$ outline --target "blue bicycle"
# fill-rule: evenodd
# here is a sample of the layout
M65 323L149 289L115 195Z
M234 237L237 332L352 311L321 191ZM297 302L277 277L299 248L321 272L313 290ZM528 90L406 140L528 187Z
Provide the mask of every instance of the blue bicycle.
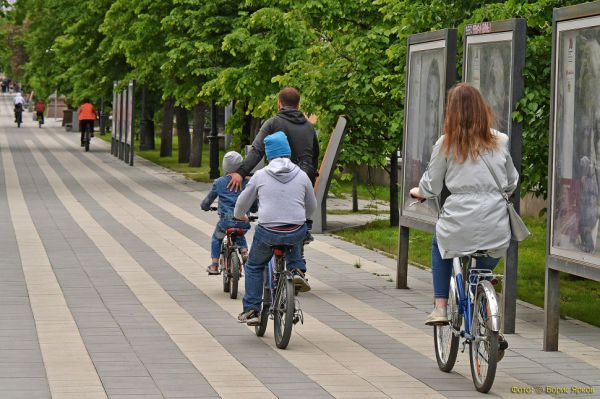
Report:
M257 336L261 337L265 334L269 317L274 320L274 334L276 346L281 349L285 349L289 343L291 336L293 325L299 322L303 323L303 317L302 310L297 306L295 297L297 293L292 274L287 268L284 254L292 250L293 246L274 246L273 251L274 255L269 262L264 277L263 303L260 318L260 324L255 327L255 332Z
M504 350L500 348L500 327L502 318L494 287L500 277L488 269L479 269L473 266L473 261L480 257L487 256L484 252L477 252L472 255L454 259L452 276L447 309L449 324L443 325L434 325L434 341L436 357L439 368L443 371L450 372L454 366L458 352L459 342L462 337L462 352L464 352L466 344L469 344L470 361L472 378L475 386L479 392L486 393L491 389L495 378L497 364L504 354Z

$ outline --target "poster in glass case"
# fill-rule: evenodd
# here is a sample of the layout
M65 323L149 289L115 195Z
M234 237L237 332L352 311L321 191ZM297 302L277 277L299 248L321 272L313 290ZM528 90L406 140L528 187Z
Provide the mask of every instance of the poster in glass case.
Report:
M557 24L558 35L556 45L554 107L554 120L552 180L552 199L551 253L580 261L600 265L599 217L600 207L600 197L599 193L600 179L600 16L572 22L561 22Z
M505 32L482 36L468 37L467 48L467 61L465 73L465 81L478 88L494 112L496 119L495 129L510 135L511 123L510 98L512 69L511 57L512 45L512 32Z
M437 221L438 209L436 201L427 201L423 203L417 203L408 196L410 188L418 186L421 177L425 171L430 160L432 148L439 137L443 126L446 80L446 58L445 40L410 46L409 51L409 65L407 81L406 119L404 165L402 213L414 217L433 222Z

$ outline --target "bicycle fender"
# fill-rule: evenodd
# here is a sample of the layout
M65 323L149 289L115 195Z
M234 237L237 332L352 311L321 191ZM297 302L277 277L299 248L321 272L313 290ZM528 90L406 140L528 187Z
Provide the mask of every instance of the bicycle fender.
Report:
M491 315L490 316L491 324L490 329L495 332L499 332L501 327L501 313L496 294L495 290L490 282L486 280L481 280L478 285L478 290L483 290L488 298L490 310Z

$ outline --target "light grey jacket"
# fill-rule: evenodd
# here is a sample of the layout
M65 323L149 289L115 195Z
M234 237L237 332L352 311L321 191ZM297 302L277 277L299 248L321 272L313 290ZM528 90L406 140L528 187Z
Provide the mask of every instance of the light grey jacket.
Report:
M446 200L441 211L436 227L437 242L443 259L467 255L480 250L488 250L493 257L502 257L509 246L511 235L506 203L488 168L479 155L475 161L470 157L462 164L455 162L450 154L447 156L440 152L444 137L443 134L434 146L430 162L426 171L420 181L419 188L422 195L426 198L431 199L439 196L445 183L451 194ZM493 131L499 138L499 149L483 154L494 171L506 193L511 193L516 189L519 176L514 166L508 147L508 137L502 133Z
M258 198L258 224L268 227L287 225L303 225L316 209L316 199L311 182L306 173L303 171L288 158L275 158L267 166L254 174L238 198L234 210L234 217L239 218L243 217Z

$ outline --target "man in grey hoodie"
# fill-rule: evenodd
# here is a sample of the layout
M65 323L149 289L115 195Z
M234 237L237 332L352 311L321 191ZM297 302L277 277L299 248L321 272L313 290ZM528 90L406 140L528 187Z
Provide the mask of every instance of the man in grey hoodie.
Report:
M311 290L305 277L306 267L301 255L302 242L307 232L306 219L310 217L316 208L316 199L311 182L306 173L290 160L291 150L285 132L276 132L264 138L266 156L269 164L254 174L237 200L234 211L235 219L247 220L246 214L254 202L258 199L258 222L248 260L245 266L245 294L243 300L243 312L238 316L238 320L249 325L259 325L263 288L263 273L268 262L273 255L273 247L280 245L293 246L293 250L285 256L288 269L294 274L294 282L301 292Z

